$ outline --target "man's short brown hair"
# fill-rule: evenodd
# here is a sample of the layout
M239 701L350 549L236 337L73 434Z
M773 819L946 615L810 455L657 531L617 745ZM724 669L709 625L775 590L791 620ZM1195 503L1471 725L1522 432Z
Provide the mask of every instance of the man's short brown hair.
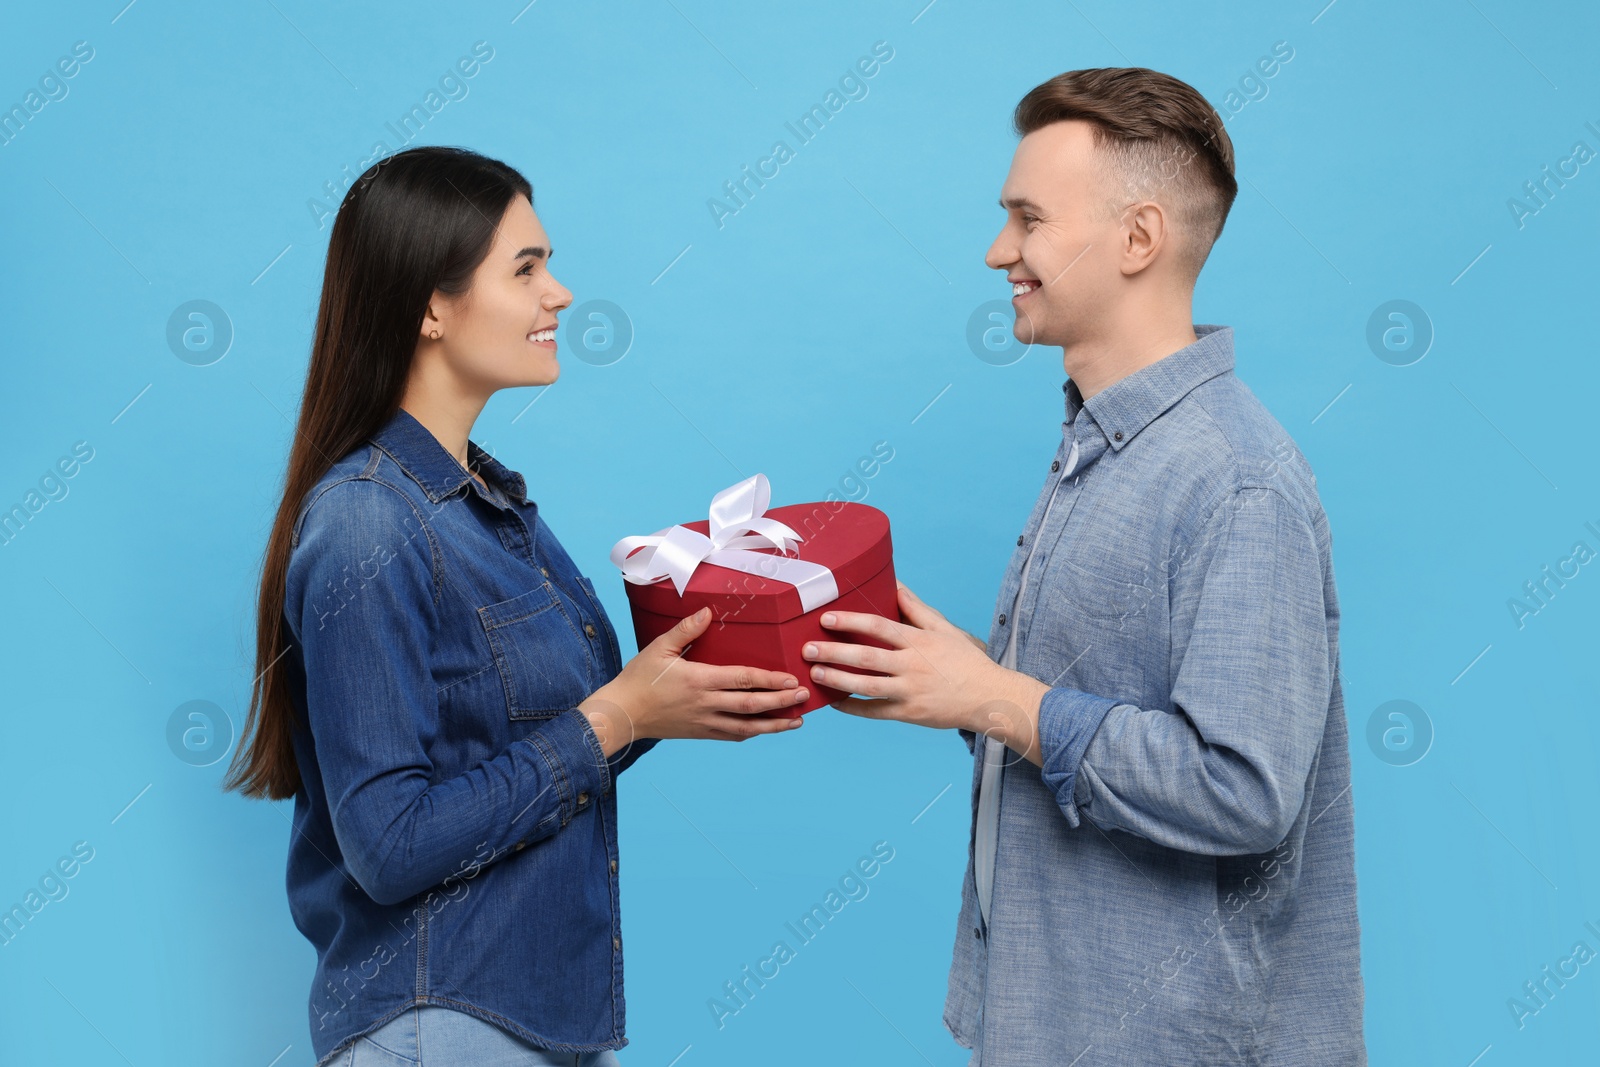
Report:
M1035 87L1018 103L1012 120L1017 133L1023 136L1051 123L1079 119L1092 125L1094 143L1110 183L1126 192L1124 201L1107 205L1108 218L1115 218L1131 201L1156 200L1174 214L1182 258L1192 280L1197 276L1222 228L1237 193L1232 143L1217 112L1195 88L1167 74L1139 67L1081 69L1063 73Z

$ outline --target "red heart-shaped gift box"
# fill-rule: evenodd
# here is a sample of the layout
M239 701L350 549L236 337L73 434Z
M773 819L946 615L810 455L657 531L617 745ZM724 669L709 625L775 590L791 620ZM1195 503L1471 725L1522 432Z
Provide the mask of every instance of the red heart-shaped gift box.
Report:
M811 693L805 702L766 715L792 718L851 695L816 683L810 679L810 663L800 653L807 641L851 641L889 648L871 637L824 629L819 617L830 610L872 613L900 622L888 517L877 508L845 500L779 506L764 514L789 526L803 538L793 556L831 569L840 593L836 599L805 612L795 585L702 561L690 576L682 596L666 577L649 584L624 582L640 649L683 619L709 605L714 614L706 632L692 643L684 657L693 661L722 665L744 665L792 674ZM681 524L704 535L709 532L708 519ZM873 674L860 668L843 668L854 673Z

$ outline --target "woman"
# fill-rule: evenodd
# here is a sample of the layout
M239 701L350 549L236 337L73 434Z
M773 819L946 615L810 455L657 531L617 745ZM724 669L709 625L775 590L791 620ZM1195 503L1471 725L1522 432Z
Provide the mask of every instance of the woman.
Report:
M487 398L500 388L548 384L557 378L556 317L572 298L549 272L550 246L524 177L502 163L463 150L431 147L403 151L368 169L346 194L332 231L308 375L283 496L266 550L258 607L257 670L246 734L225 785L250 797L295 798L287 880L292 916L319 955L309 1014L318 1065L616 1064L612 1050L625 1045L614 778L661 738L740 739L799 727L801 720L753 716L803 701L807 691L786 674L678 660L709 623L709 610L688 619L622 666L615 633L596 595L526 495L525 482L467 437Z

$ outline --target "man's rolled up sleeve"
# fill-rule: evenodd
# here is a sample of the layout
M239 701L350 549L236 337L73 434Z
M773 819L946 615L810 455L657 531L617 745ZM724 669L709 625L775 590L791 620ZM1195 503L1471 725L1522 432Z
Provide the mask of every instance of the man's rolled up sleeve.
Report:
M1042 759L1041 773L1046 786L1050 788L1070 826L1076 827L1079 823L1078 806L1074 798L1078 773L1084 754L1101 723L1117 701L1112 698L1096 696L1068 687L1057 686L1050 689L1041 699L1038 724Z
M1216 856L1266 852L1286 837L1303 807L1306 781L1325 727L1332 682L1321 559L1312 525L1279 491L1263 488L1236 489L1208 520L1191 555L1173 581L1174 618L1192 607L1193 617L1168 707L1142 708L1111 695L1094 695L1054 688L1041 703L1040 724L1044 779L1072 825L1080 814L1101 828L1128 831L1169 847Z

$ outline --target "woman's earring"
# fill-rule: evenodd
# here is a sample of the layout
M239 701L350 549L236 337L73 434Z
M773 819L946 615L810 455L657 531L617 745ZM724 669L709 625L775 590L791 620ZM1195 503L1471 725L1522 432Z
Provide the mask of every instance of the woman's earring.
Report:
M441 335L439 331L436 330L429 333L430 338L437 340Z

